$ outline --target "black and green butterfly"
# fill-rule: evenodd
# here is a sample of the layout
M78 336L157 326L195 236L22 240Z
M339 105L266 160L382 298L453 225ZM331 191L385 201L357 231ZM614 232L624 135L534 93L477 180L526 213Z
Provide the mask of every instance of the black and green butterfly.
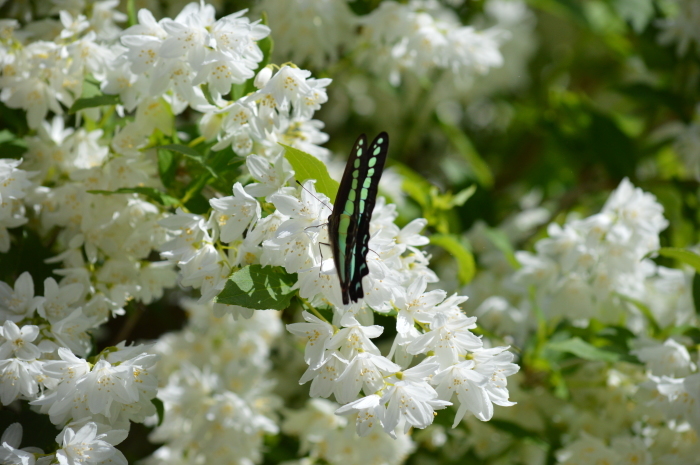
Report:
M388 135L382 131L368 148L366 135L360 135L355 143L346 166L335 201L335 207L329 218L328 224L330 240L336 269L340 282L343 304L348 305L350 301L355 302L364 297L362 278L370 273L365 259L369 250L368 244L370 237L370 222L376 199L378 184L382 174L388 150Z

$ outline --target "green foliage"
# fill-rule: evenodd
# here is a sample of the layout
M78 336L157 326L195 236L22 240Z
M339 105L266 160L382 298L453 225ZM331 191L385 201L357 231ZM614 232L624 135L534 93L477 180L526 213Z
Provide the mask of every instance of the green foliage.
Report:
M437 246L441 247L454 257L458 265L458 276L460 284L468 284L473 279L476 269L473 255L469 248L460 241L459 237L452 234L434 234L430 236L430 243Z
M103 106L109 106L119 104L120 100L118 95L103 94L99 88L99 83L92 80L86 80L84 83L81 96L75 100L69 111L71 115L81 110Z
M476 192L476 185L472 185L454 194L449 192L442 194L437 187L429 182L419 174L406 166L396 164L395 168L403 177L402 189L408 196L418 204L421 210L420 216L424 217L430 226L440 233L446 234L457 227L458 220L455 216L455 208L463 206Z
M27 149L26 141L17 136L7 129L2 129L0 132L0 153L2 153L4 158L12 158L16 159L20 158Z
M545 348L552 351L569 353L586 360L594 361L617 362L620 358L619 354L614 352L596 347L577 337L575 337L567 340L547 343Z
M180 205L180 201L177 199L168 195L157 189L149 187L134 187L132 188L121 188L114 191L98 190L89 190L86 192L93 194L107 195L124 194L131 194L135 193L143 195L152 200L164 206L175 206Z
M292 166L295 172L296 180L303 184L306 180L311 179L316 180L315 188L317 192L322 193L329 197L331 203L334 203L337 192L339 187L339 183L331 178L324 163L319 160L315 157L302 151L280 143L285 149L285 156Z
M458 151L468 162L474 177L484 188L491 188L494 182L494 178L490 168L477 151L467 135L456 126L440 121L440 126L443 131L450 141Z
M183 155L187 158L193 161L200 166L210 174L212 178L218 178L219 176L212 166L207 164L204 156L192 148L181 144L167 144L169 145L158 146L154 148L160 150L158 151L164 150L177 152Z
M665 247L658 250L657 253L662 256L675 259L694 268L696 272L700 272L700 255L694 253L688 250L684 249L668 247Z
M230 305L235 305L258 310L283 310L289 306L292 298L297 292L291 288L297 281L296 274L288 274L283 268L257 265L250 265L232 273L224 288L215 300L219 303Z
M161 425L163 421L165 412L164 411L164 404L162 400L156 397L152 399L151 398L151 403L155 406L158 419L157 423L157 427Z
M488 228L483 231L486 236L497 249L501 251L510 265L516 269L520 268L521 264L517 261L513 247L508 238L503 231L493 228Z

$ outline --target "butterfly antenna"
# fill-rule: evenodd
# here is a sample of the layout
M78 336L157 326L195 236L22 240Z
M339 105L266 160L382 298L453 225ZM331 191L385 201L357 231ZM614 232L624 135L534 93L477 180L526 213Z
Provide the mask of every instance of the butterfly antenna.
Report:
M296 183L303 189L327 208L332 212L334 210L324 202L322 201L307 189L297 180L296 179Z

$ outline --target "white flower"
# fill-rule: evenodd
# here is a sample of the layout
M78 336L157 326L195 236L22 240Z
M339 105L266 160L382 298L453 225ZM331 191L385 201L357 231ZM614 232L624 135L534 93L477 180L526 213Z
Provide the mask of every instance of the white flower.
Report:
M87 361L75 356L71 351L65 348L59 348L57 353L62 361L48 361L43 364L43 372L47 375L69 386L74 386L80 378L91 371L90 365Z
M32 173L17 168L23 161L3 158L0 161L0 196L3 200L10 199L21 199L25 197L27 189L31 187L32 183L29 179L32 175Z
M426 276L419 276L406 288L401 287L396 290L397 295L394 302L395 307L398 309L397 324L397 331L402 334L408 333L415 324L415 320L426 323L432 320L431 310L439 303L445 299L446 295L445 291L441 290L436 290L425 292L428 285Z
M66 349L61 348L58 353L63 361L46 362L43 370L46 375L59 381L57 386L33 404L42 406L51 417L52 422L58 424L67 419L79 420L99 415L106 421L116 424L126 421L143 421L145 417L154 413L155 409L149 400L155 396L157 386L153 371L153 365L157 359L157 355L144 353L144 346L124 347L123 343L117 346L118 350L108 353L107 357L99 359L92 368L87 362L76 357Z
M486 390L488 378L475 370L475 363L471 359L451 366L435 375L431 381L435 385L441 399L450 400L455 394L460 403L454 422L453 427L459 423L468 410L483 421L490 420L493 414L493 407L488 397Z
M4 405L8 405L20 396L20 394L30 399L34 398L38 391L38 386L36 381L28 363L15 358L0 360L0 401Z
M333 327L327 322L322 320L305 310L302 314L307 323L293 323L286 326L288 331L300 337L307 338L307 342L304 355L305 361L313 370L322 364L325 358L325 353L326 345L333 334Z
M27 447L19 450L19 447L22 440L23 429L20 423L13 423L4 431L0 440L1 447L0 450L0 462L4 464L33 465L37 462L35 454L43 454L42 450L35 447Z
M8 320L0 329L0 336L4 338L5 342L0 347L0 359L4 359L13 356L26 361L37 359L42 354L38 347L31 343L39 336L39 327L32 325L24 325L21 329L13 322Z
M341 415L346 415L357 414L356 421L356 426L357 432L360 437L366 436L376 428L381 426L381 421L384 415L384 405L381 401L381 396L372 394L365 397L358 399L343 406L337 409L335 413Z
M338 381L348 365L348 361L336 350L325 353L323 362L316 368L309 367L299 380L299 384L304 384L310 380L312 381L309 393L311 397L328 397L332 394L335 394L336 398L343 398L342 392L344 385Z
M660 376L664 375L669 376L683 377L688 375L696 370L696 366L692 361L690 355L685 347L672 339L668 339L662 343L653 340L647 341L638 341L638 348L630 352L644 362L653 375Z
M179 208L174 216L172 215L160 221L161 225L168 230L179 233L176 237L161 246L161 256L173 262L185 263L191 260L198 252L201 242L211 240L205 220L202 216L194 214L186 213Z
M246 158L246 165L252 177L259 182L246 185L245 188L246 192L255 197L266 197L272 194L279 192L282 188L293 175L293 171L290 164L282 154L281 154L271 161L269 161L264 157L253 154Z
M507 387L507 377L519 372L519 366L513 363L514 355L508 351L508 347L495 347L493 348L486 348L476 349L471 353L472 360L476 363L475 370L485 376L488 381L486 388L490 401L497 405L504 406L511 406L516 404L508 400L509 394Z
M98 434L98 429L95 423L89 422L76 431L69 427L65 428L62 433L58 435L57 440L61 447L56 453L56 458L61 465L77 465L94 463L97 464L108 460L116 465L127 465L127 462L122 453L106 440L108 434Z
M384 429L390 435L398 425L400 421L404 422L404 432L408 431L411 427L424 428L433 423L434 415L434 410L443 408L452 404L447 401L439 400L437 392L425 382L418 383L403 381L399 381L387 388L381 400L382 404L387 404L385 415L382 420Z
M665 376L658 377L654 376L649 376L649 384L658 394L653 400L657 402L661 402L662 411L668 420L687 421L694 428L696 432L700 431L700 373L695 373L684 378L672 378Z
M58 343L63 346L80 355L84 355L89 351L91 344L91 340L89 335L86 331L95 324L93 320L84 316L81 307L74 310L64 318L51 324L51 333Z
M361 389L366 393L375 393L385 386L385 382L384 377L388 374L392 374L400 371L401 367L382 356L373 354L368 352L362 352L352 359L347 366L344 371L337 379L340 387L336 392L336 400L341 403L346 403L355 399Z
M44 282L44 297L37 300L37 310L40 316L53 323L60 321L67 317L76 310L70 306L81 298L84 289L82 285L78 283L74 283L59 287L58 283L52 278L47 278Z
M220 228L220 239L224 242L229 243L240 238L244 230L250 226L251 222L257 221L261 215L261 208L256 199L247 194L240 183L236 182L233 187L233 196L225 197L217 199L212 199L208 202L217 213L216 218Z
M326 344L326 348L331 350L338 349L344 357L350 360L360 353L365 352L376 355L380 355L379 349L369 340L375 338L382 334L384 328L378 325L366 326L361 325L353 316L344 319L344 327L339 330Z
M437 313L433 321L430 325L430 330L417 338L407 346L407 352L414 354L425 353L429 351L433 351L443 367L457 362L460 356L468 352L482 347L481 339L468 330L474 327L475 318L466 318L456 321L450 321L443 313Z
M14 290L4 282L0 281L0 312L1 318L12 321L17 322L28 316L30 312L34 310L34 285L32 277L28 272L24 272L16 279Z

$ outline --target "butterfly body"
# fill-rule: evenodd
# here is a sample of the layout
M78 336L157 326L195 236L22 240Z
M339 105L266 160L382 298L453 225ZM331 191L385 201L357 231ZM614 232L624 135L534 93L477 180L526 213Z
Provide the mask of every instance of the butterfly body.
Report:
M364 297L362 278L370 273L365 259L369 250L368 244L370 237L370 222L376 199L378 184L382 173L388 150L388 135L382 131L369 146L365 134L360 135L354 145L345 169L336 197L334 209L329 218L329 234L335 264L341 288L341 292L344 306L356 301Z

